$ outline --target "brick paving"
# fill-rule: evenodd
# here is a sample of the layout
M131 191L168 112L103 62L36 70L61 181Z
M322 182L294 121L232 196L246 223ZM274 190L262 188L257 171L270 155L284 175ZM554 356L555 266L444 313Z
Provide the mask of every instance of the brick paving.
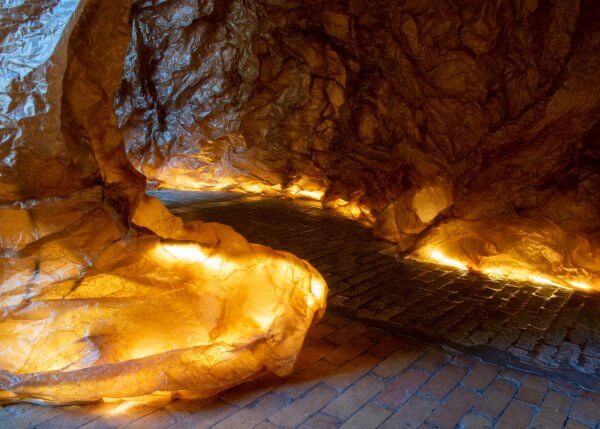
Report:
M11 405L0 408L0 428L96 428L119 427L146 428L303 428L437 428L441 429L464 428L573 428L600 429L600 394L560 380L486 363L476 358L456 352L451 352L404 337L400 337L341 317L329 315L310 331L294 371L288 378L281 378L270 374L226 392L219 397L200 401L167 400L152 404L112 403L52 408L28 404Z
M52 408L28 404L0 406L0 428L103 428L107 427L232 428L512 428L567 428L600 429L600 390L596 386L598 350L598 296L547 286L498 282L389 256L390 245L372 238L371 231L309 203L291 203L284 200L227 195L160 192L174 212L185 218L229 223L252 241L291 251L313 263L325 276L331 289L328 316L310 331L292 376L283 378L270 374L226 392L219 397L200 401L163 401L152 404L112 403Z
M321 209L318 203L220 193L213 194L171 191L160 191L155 193L178 215L187 220L199 219L229 224L251 241L289 251L309 261L325 276L330 288L329 309L335 313L398 333L464 352L501 365L509 365L554 377L560 377L600 391L600 295L548 285L494 280L448 268L395 258L392 244L374 238L371 230L329 211Z

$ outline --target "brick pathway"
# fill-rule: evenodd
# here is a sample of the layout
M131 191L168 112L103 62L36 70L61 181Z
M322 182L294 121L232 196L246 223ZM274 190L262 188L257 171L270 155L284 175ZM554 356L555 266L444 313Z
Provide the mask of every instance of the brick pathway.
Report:
M55 408L24 404L0 407L0 428L103 428L107 427L172 428L345 428L492 428L600 428L600 393L587 391L566 382L489 364L460 353L451 353L409 339L397 337L344 318L329 316L311 331L293 374L285 379L270 375L238 387L213 400L201 401L179 401L150 405L103 404Z
M177 214L188 220L199 219L230 224L251 241L289 251L309 261L324 275L330 287L329 309L336 313L399 333L458 350L501 365L509 365L554 377L560 377L600 391L600 295L565 289L549 285L496 281L438 266L403 260L382 253L393 249L390 244L374 239L371 231L350 220L320 208L320 204L300 201L293 203L285 199L245 196L237 194L214 194L161 191L157 194Z
M328 317L311 331L293 374L285 379L270 375L236 388L213 400L164 402L151 405L113 404L51 408L25 404L0 407L0 428L99 428L110 427L237 428L241 427L272 428L288 427L311 428L528 428L600 428L600 390L596 386L600 354L600 306L597 296L546 286L496 282L386 255L391 245L373 239L371 231L309 203L293 204L284 200L229 195L161 192L161 197L178 214L187 219L228 222L252 241L288 250L312 262L327 277L331 290ZM376 329L377 324L397 333L422 339L431 345Z

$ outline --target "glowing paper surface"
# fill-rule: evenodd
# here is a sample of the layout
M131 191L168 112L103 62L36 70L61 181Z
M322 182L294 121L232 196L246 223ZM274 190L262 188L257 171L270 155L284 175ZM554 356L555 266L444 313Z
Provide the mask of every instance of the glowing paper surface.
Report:
M130 35L128 1L21 2L0 11L2 43L0 47L1 74L0 127L4 131L0 143L0 402L36 401L53 405L150 396L208 397L269 370L281 375L290 372L310 325L324 311L327 287L319 273L307 263L287 253L250 243L226 225L197 222L185 223L170 214L159 201L144 195L145 178L130 168L113 110L113 96L117 88Z

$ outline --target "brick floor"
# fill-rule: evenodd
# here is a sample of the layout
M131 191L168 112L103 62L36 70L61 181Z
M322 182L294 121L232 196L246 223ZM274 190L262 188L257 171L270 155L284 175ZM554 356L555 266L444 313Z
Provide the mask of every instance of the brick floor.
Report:
M389 256L390 245L373 239L371 232L348 220L322 210L312 204L293 204L285 200L224 196L163 192L161 196L181 217L229 223L252 241L290 251L310 261L325 275L331 289L328 316L310 331L293 373L284 379L271 374L223 393L220 397L199 401L177 401L148 404L112 403L53 408L24 404L0 406L0 428L104 428L108 427L231 428L372 428L543 428L600 429L600 390L596 384L600 362L600 306L598 296L546 286L498 282Z
M489 365L467 355L448 351L384 332L337 316L329 315L309 333L298 364L311 362L285 378L268 375L224 393L219 397L201 401L177 401L153 404L111 403L53 408L24 404L0 406L0 428L84 428L129 427L152 428L260 428L267 429L290 428L441 428L569 428L600 429L600 394L556 379L544 377L518 370ZM360 334L348 342L336 345L334 341L347 326ZM361 351L348 362L336 358L355 341ZM544 391L541 400L532 392ZM315 368L319 369L309 377L305 374Z
M371 230L329 211L321 209L318 203L221 193L215 194L169 191L160 191L156 194L178 215L187 220L199 219L227 223L252 241L289 251L309 261L324 275L330 287L329 309L346 317L461 351L501 365L509 364L524 370L533 370L552 377L560 377L594 389L600 389L600 294L588 294L579 290L569 290L549 285L499 281L428 264L396 259L392 244L374 239ZM337 345L362 335L360 328L350 327L330 340ZM348 354L359 353L363 343L348 346ZM541 393L529 392L526 402L539 401ZM345 352L330 359L343 359Z

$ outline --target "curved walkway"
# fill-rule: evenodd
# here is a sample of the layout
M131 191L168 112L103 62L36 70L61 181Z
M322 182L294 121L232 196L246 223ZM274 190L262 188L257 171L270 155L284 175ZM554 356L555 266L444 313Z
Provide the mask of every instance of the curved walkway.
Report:
M540 367L536 360L540 346L563 350L566 343L579 345L579 365L585 362L586 351L593 345L598 313L596 297L549 287L502 284L413 262L399 261L385 254L391 245L373 239L371 232L312 203L226 194L206 194L163 191L158 194L173 211L184 218L229 223L253 241L294 252L313 263L327 278L331 289L329 315L310 332L293 374L285 379L270 374L205 401L166 401L152 404L114 403L52 408L28 404L0 406L0 428L104 428L108 427L173 428L392 428L539 428L600 429L600 392L582 388L572 375L582 376L581 368L562 368L562 372ZM551 345L546 338L558 327L565 326L567 331ZM522 350L523 359L506 362L490 363L513 355L511 348ZM527 346L524 338L535 328L544 333ZM550 322L538 323L549 310L554 314ZM535 372L513 369L524 362ZM518 335L502 337L504 331L517 330ZM407 333L430 344L406 337ZM387 332L373 326L385 325ZM352 315L344 318L334 313ZM458 348L470 351L464 355Z
M480 357L490 362L511 366L573 381L589 388L600 390L600 295L548 285L497 281L449 268L394 258L392 244L373 238L371 230L333 212L321 209L319 203L237 194L160 191L154 193L176 214L187 220L215 221L231 225L250 241L289 251L310 262L325 276L330 288L329 309L335 313L398 333Z

